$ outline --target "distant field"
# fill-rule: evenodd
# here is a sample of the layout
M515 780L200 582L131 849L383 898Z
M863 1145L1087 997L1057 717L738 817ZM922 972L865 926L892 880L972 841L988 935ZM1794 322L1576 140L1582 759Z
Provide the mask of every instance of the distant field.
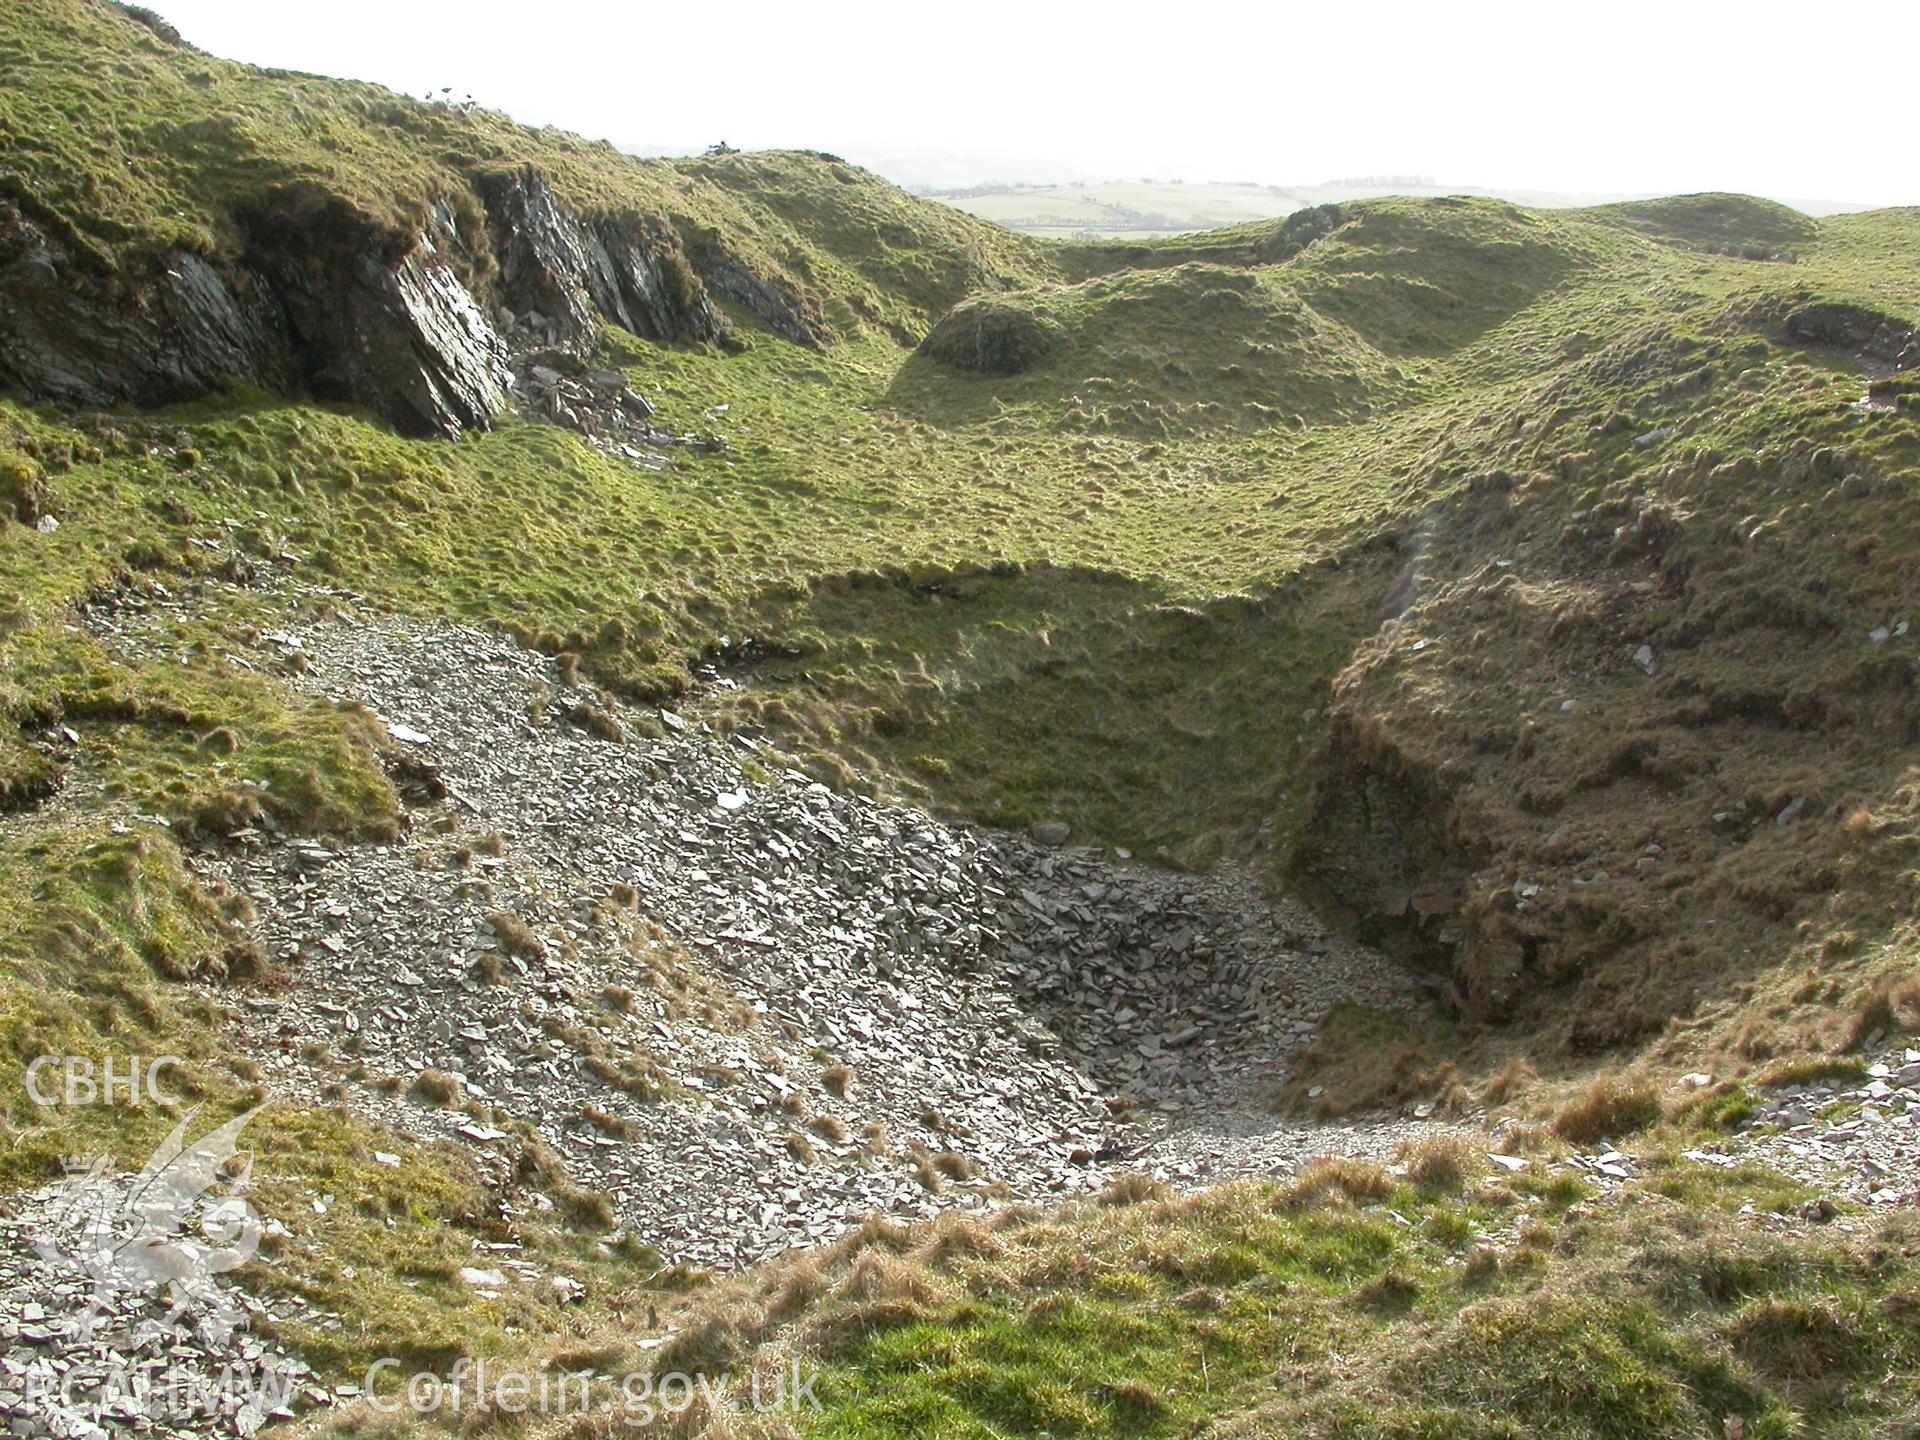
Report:
M1373 186L1334 184L1287 186L1137 181L1093 184L981 186L946 192L926 192L928 197L1027 235L1059 239L1135 239L1186 233L1281 217L1308 206L1391 195L1432 196L1463 194L1497 198L1533 208L1578 208L1649 197L1644 196L1448 186ZM1841 213L1856 207L1833 203L1797 202L1797 207L1813 215Z
M1139 238L1196 231L1285 216L1306 204L1292 189L1245 184L1129 183L1014 187L932 196L979 217L1027 234L1056 238Z

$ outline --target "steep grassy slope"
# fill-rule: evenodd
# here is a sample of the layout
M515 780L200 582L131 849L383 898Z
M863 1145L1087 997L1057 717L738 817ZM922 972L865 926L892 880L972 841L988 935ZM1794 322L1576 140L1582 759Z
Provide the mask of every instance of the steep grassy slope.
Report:
M972 290L1045 274L1046 262L1034 245L941 207L918 204L866 173L825 157L797 155L646 163L557 131L530 131L497 114L470 108L416 103L373 86L240 66L186 47L120 9L87 0L50 0L14 10L0 36L0 60L10 81L0 96L0 195L70 246L93 267L135 281L168 250L236 259L263 229L298 227L380 236L401 247L434 203L449 204L467 235L480 224L474 182L533 166L584 216L639 217L690 247L718 244L748 270L846 325L905 325ZM875 238L928 265L873 263ZM486 266L478 247L466 263Z

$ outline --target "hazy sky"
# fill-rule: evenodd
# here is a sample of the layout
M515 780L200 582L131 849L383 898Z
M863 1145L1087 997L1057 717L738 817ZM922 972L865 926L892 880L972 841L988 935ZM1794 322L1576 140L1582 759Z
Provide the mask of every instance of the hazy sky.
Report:
M1227 5L1204 0L1134 9L981 0L949 5L592 0L327 0L149 0L196 44L228 58L377 81L414 94L448 85L527 122L556 124L631 147L694 149L722 139L742 148L785 146L834 150L907 182L939 177L929 156L959 155L976 178L1171 178L1306 183L1350 175L1424 173L1450 184L1609 192L1743 191L1798 198L1920 205L1910 117L1920 8L1906 0L1844 12L1766 2L1534 3Z

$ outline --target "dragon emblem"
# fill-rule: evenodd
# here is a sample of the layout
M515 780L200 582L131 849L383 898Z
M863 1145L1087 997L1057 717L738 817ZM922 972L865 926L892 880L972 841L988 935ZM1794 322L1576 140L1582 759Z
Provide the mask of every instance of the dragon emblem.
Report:
M158 1324L169 1332L188 1325L209 1344L224 1344L247 1317L214 1278L246 1263L258 1250L263 1228L259 1215L243 1196L249 1179L247 1162L236 1163L239 1137L264 1104L235 1117L189 1144L185 1136L197 1110L183 1118L135 1176L116 1175L103 1157L67 1164L68 1175L32 1243L44 1262L76 1266L93 1279L93 1294L79 1322L82 1334L91 1334L121 1294L155 1292L171 1300L171 1308Z

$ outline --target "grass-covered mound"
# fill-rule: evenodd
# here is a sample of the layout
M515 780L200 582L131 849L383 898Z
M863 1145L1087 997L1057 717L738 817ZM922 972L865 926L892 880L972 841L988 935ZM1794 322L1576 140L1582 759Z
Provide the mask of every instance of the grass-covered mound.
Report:
M1342 423L1362 418L1404 396L1411 387L1393 364L1343 326L1322 316L1297 295L1286 271L1194 264L1127 272L1080 283L967 302L944 317L922 346L923 355L949 369L995 376L960 390L952 376L908 368L895 390L904 405L928 413L1024 404L1058 411L1058 422L1075 429L1161 435L1220 428L1256 429Z
M1583 213L1677 247L1753 260L1790 260L1820 234L1821 224L1791 207L1749 196L1725 194L1697 194L1602 206Z
M947 311L921 344L922 353L953 369L974 374L1007 376L1020 375L1042 361L1053 347L1058 328L1030 294L973 297Z
M1539 300L1594 258L1591 238L1546 212L1528 212L1498 201L1451 198L1427 201L1390 200L1343 207L1343 223L1301 251L1290 264L1301 294L1317 309L1357 331L1369 343L1395 356L1436 356L1458 350Z

